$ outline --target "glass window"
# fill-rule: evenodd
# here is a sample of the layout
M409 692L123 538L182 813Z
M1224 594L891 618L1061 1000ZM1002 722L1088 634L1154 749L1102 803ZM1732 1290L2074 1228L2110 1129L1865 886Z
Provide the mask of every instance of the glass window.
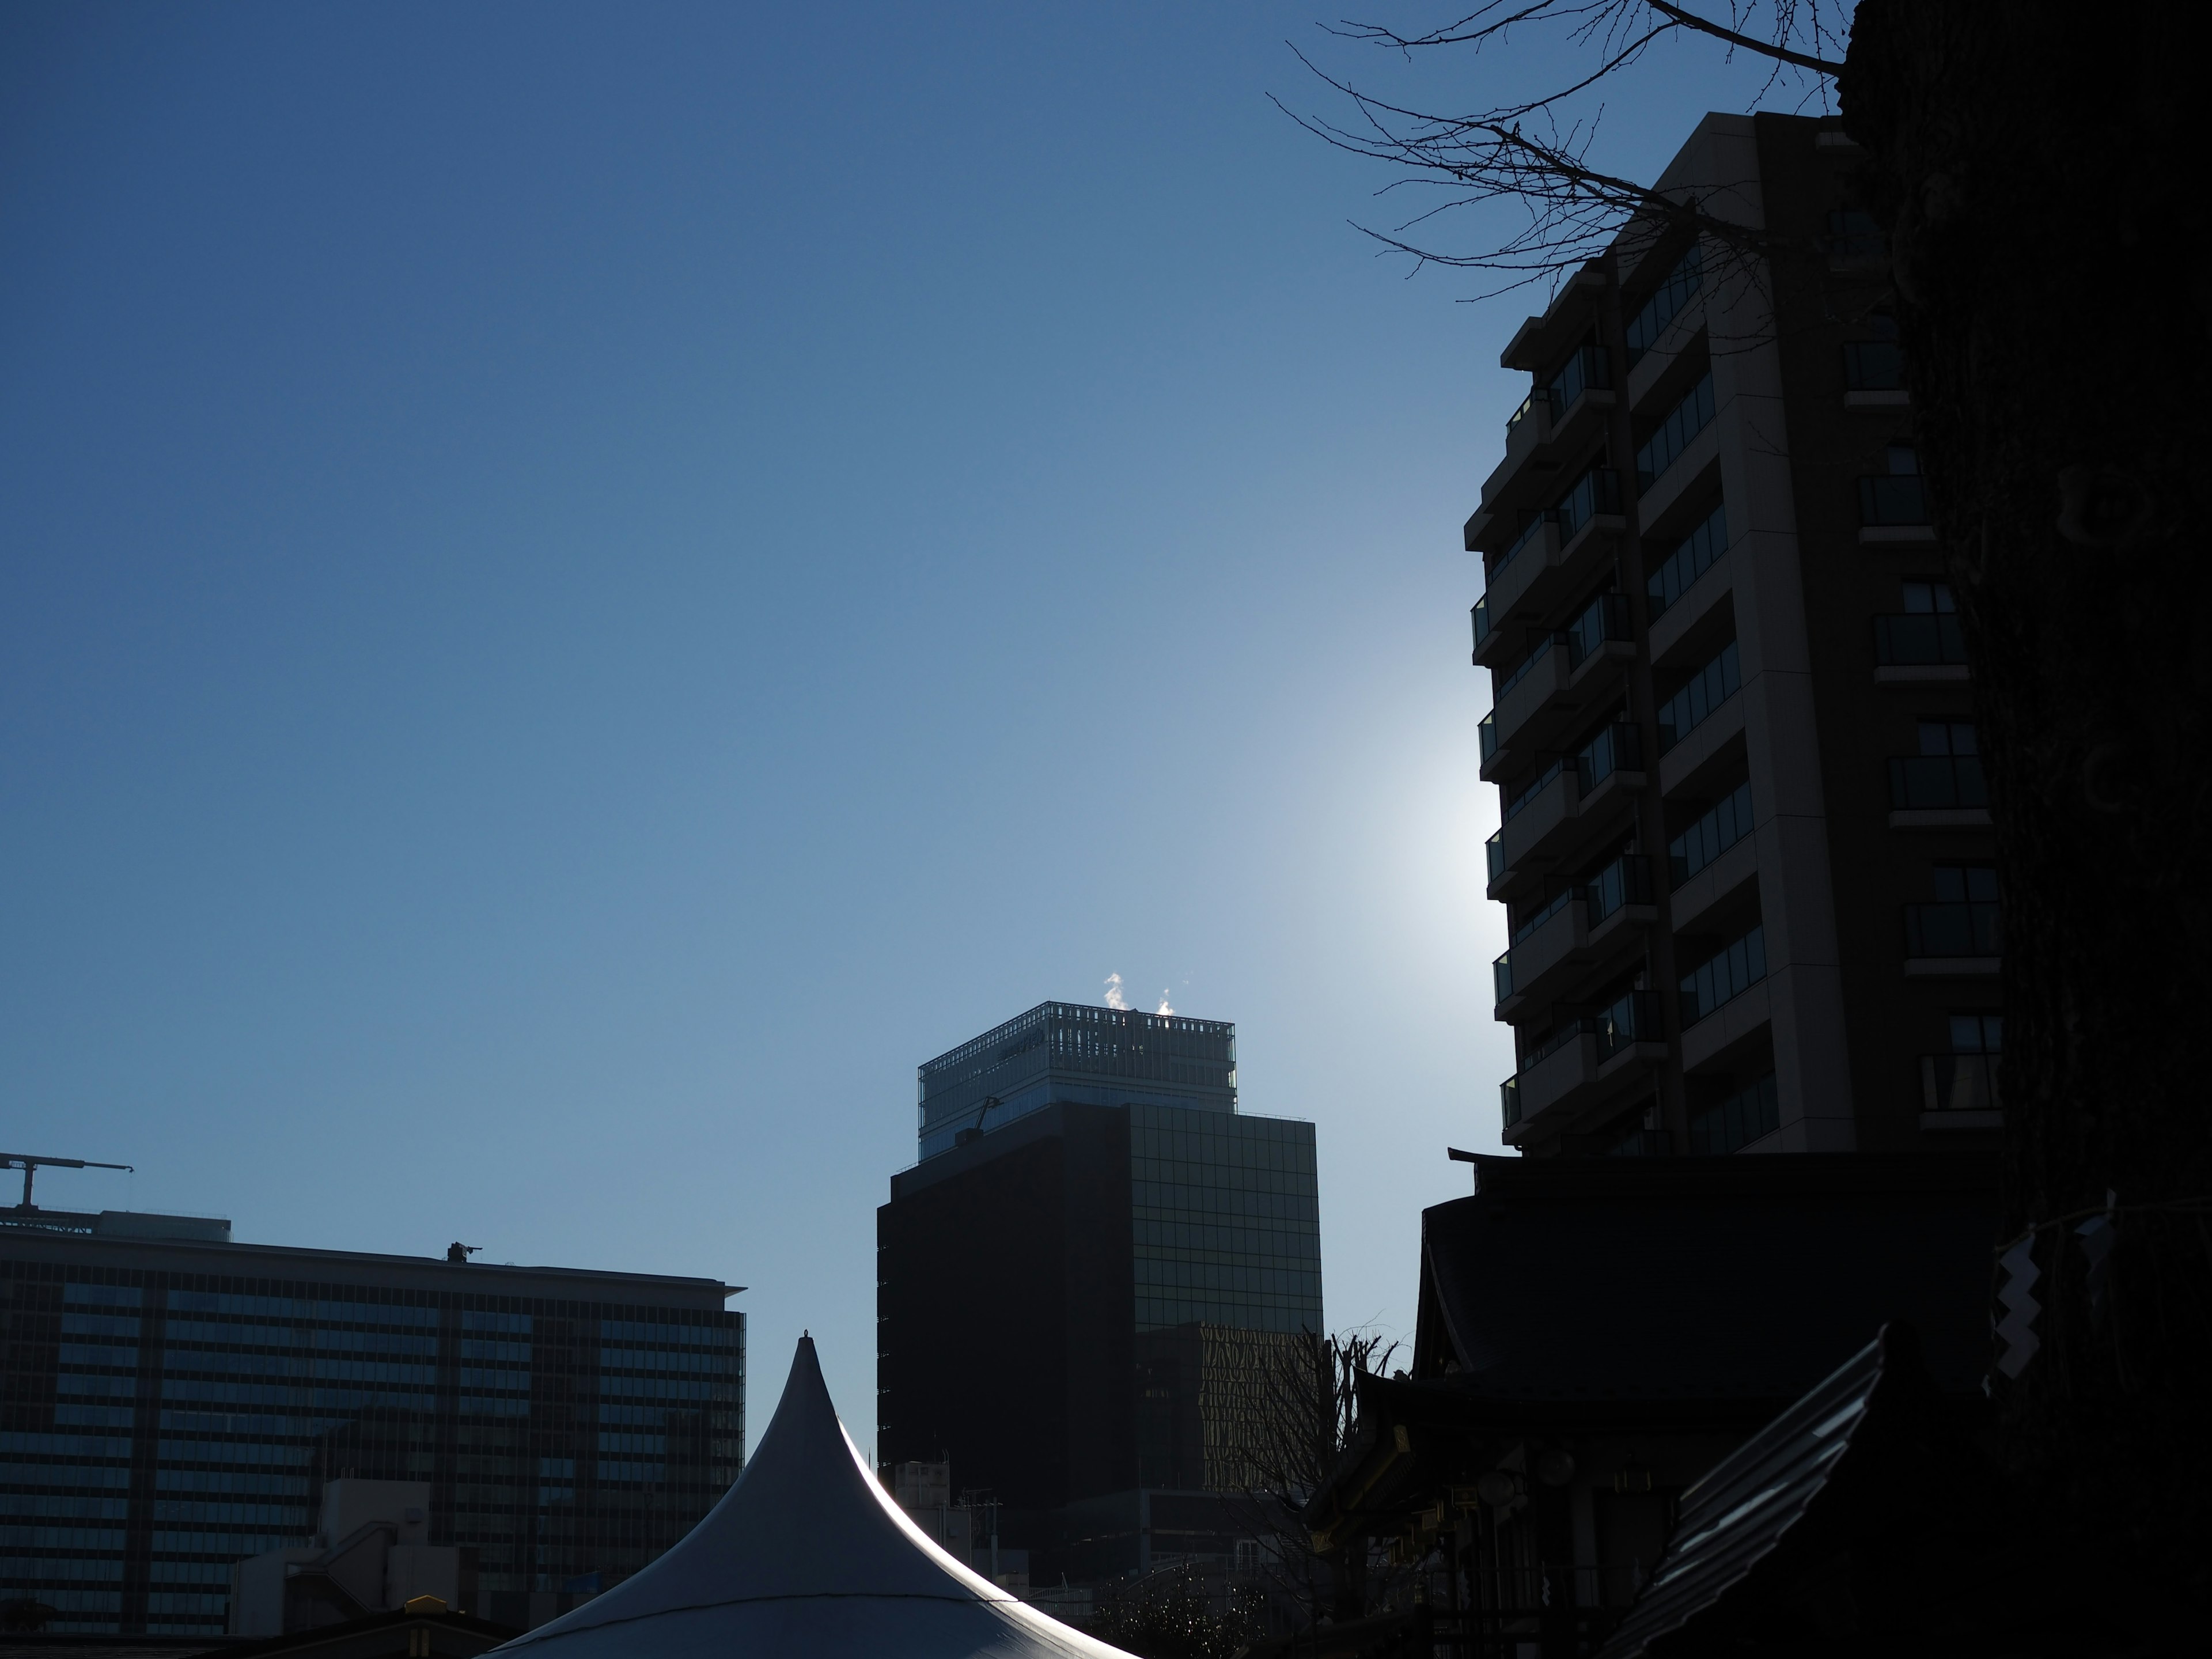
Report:
M1978 750L1972 721L1923 719L1918 721L1919 753L1923 756L1974 755Z
M1727 945L1681 978L1679 988L1683 1024L1694 1024L1765 977L1766 969L1762 926L1754 926L1744 935Z
M1938 902L1995 902L1998 896L1996 867L1989 865L1938 864L1933 869L1933 889Z
M1688 1124L1692 1152L1701 1155L1727 1155L1778 1128L1778 1099L1775 1076L1771 1073L1714 1106L1692 1115Z
M1952 587L1948 582L1907 580L1902 584L1904 612L1910 614L1953 614L1956 608Z
M1751 793L1747 779L1668 843L1669 865L1672 884L1678 887L1749 833L1753 827Z
M1708 517L1686 536L1646 578L1650 614L1655 617L1676 600L1726 550L1728 543L1724 505L1717 505Z
M1832 257L1844 259L1879 258L1885 253L1884 240L1878 222L1870 214L1860 210L1836 210L1828 214L1829 248Z
M2002 1014L1978 1012L1954 1013L1948 1016L1951 1051L1956 1054L1997 1054L2002 1051Z
M1668 324L1698 289L1701 280L1702 246L1692 243L1667 277L1629 322L1626 330L1628 360L1632 367L1649 350Z
M1648 489L1664 474L1697 434L1711 422L1715 411L1712 380L1710 370L1662 419L1633 458L1640 489Z
M1659 708L1658 717L1661 750L1666 751L1741 689L1740 665L1737 641L1730 640L1718 655L1695 672Z

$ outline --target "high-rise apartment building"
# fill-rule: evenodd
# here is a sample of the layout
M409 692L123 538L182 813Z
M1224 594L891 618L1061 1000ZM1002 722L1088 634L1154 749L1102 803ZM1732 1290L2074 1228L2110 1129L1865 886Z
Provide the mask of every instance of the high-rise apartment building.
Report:
M713 1279L470 1263L458 1249L445 1260L236 1244L222 1220L18 1208L0 1212L0 1504L6 1505L0 1599L43 1607L50 1632L222 1634L234 1564L271 1551L307 1547L325 1481L427 1482L424 1542L463 1550L484 1619L523 1627L637 1570L684 1534L736 1477L744 1452L744 1316L724 1307L733 1289Z
M1310 1124L1237 1112L1232 1024L1139 1012L1048 1003L921 1067L920 1163L892 1178L890 1201L878 1211L878 1453L884 1464L949 1461L957 1482L997 1502L1006 1545L1027 1549L1036 1583L1094 1579L1180 1558L1228 1559L1255 1528L1249 1502L1270 1428L1266 1391L1298 1332L1322 1330L1315 1136Z
M1474 660L1492 672L1493 711L1481 724L1481 776L1499 786L1503 823L1487 848L1490 896L1508 906L1510 948L1495 963L1496 1016L1513 1026L1518 1066L1501 1088L1504 1139L1528 1152L1901 1151L1997 1124L1994 1056L2002 1042L1994 852L1960 637L1912 450L1883 245L1848 193L1856 154L1834 120L1709 115L1663 174L1659 187L1759 234L1759 243L1634 225L1515 334L1501 361L1533 378L1465 537L1484 562L1486 590L1474 612Z

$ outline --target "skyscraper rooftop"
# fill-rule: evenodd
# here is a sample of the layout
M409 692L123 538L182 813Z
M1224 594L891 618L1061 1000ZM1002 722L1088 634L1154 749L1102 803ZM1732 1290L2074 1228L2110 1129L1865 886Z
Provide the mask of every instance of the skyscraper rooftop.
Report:
M1234 1024L1131 1010L1048 1001L918 1067L919 1157L927 1159L958 1144L970 1132L986 1133L1050 1103L1063 1102L1116 1106L1140 1103L1230 1113L1237 1108Z

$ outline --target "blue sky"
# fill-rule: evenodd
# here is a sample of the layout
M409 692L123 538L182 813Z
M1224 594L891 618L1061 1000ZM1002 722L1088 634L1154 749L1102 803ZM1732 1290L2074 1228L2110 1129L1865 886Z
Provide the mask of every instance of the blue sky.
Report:
M1436 270L1412 280L1351 229L1385 179L1300 133L1267 99L1328 109L1286 38L1380 90L1458 106L1545 65L1549 49L1407 65L1317 33L1342 7L754 8L19 4L0 28L0 1117L8 1148L133 1163L137 1174L43 1176L47 1202L227 1214L243 1240L425 1254L461 1237L495 1260L717 1275L749 1286L759 1422L804 1325L856 1437L872 1441L873 1209L913 1152L915 1065L1043 999L1098 1001L1117 972L1134 1000L1238 1023L1244 1109L1316 1122L1328 1317L1411 1333L1419 1207L1466 1190L1445 1145L1492 1148L1510 1044L1487 1013L1503 915L1480 891L1496 799L1474 776L1486 684L1466 656L1479 569L1458 538L1524 384L1496 356L1537 294L1464 304L1478 284ZM1759 77L1680 47L1607 108L1600 155L1649 177L1706 107L1747 108Z

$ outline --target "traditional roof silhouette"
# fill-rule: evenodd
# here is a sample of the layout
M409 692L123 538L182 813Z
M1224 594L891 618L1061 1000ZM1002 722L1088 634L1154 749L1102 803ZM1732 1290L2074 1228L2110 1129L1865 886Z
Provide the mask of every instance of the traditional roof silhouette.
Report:
M673 1659L806 1655L811 1659L1127 1659L1125 1654L1054 1620L957 1562L926 1536L884 1492L843 1429L827 1392L811 1338L802 1336L777 1410L737 1483L684 1540L647 1568L586 1605L495 1650L526 1659Z
M1999 1477L1972 1448L1957 1413L1927 1378L1917 1336L1904 1322L1892 1322L1869 1344L1685 1492L1673 1541L1597 1659L1654 1659L1720 1652L1918 1651L1964 1655L2021 1650L1992 1631L1990 1613L2009 1598L1978 1594L2005 1581L2014 1550L2003 1524L2008 1499Z

